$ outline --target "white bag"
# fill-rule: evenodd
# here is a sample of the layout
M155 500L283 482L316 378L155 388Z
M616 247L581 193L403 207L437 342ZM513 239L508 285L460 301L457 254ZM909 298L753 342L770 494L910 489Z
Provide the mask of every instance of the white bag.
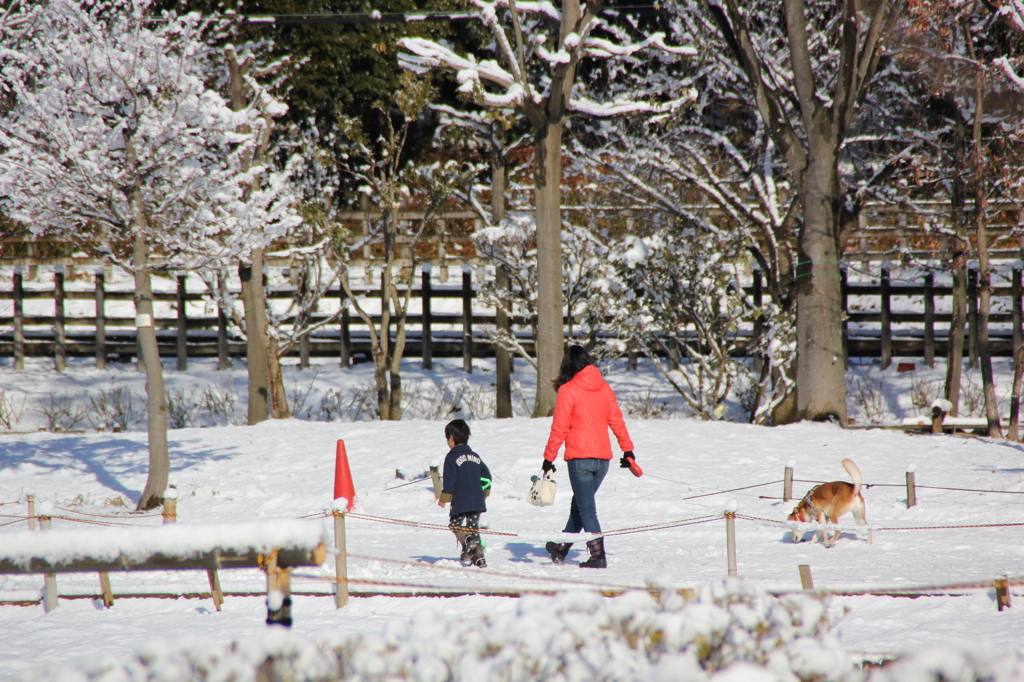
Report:
M542 476L533 476L533 483L528 494L528 499L529 503L535 506L549 506L554 504L555 493L556 489L556 483L553 477L553 471L542 472Z

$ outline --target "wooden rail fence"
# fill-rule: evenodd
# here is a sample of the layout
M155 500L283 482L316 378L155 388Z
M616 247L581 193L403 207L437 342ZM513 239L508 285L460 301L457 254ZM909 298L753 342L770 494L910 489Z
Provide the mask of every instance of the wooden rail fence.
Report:
M105 273L95 273L93 291L67 290L64 273L56 269L51 289L25 289L23 274L16 268L10 290L0 291L0 310L11 310L9 315L0 315L0 357L14 357L15 368L22 368L25 357L54 357L57 369L64 370L68 357L95 357L98 368L104 368L109 357L126 363L138 358L134 317L108 315L105 308L110 301L130 302L134 295L128 291L106 291ZM937 286L929 273L918 283L894 282L884 267L878 284L850 283L843 278L843 333L847 357L880 358L886 368L894 357L923 357L928 365L948 353L950 314L936 312L936 302L953 294L949 286ZM426 271L412 294L421 308L408 316L407 357L421 357L427 369L435 357L462 357L468 372L473 357L492 357L495 351L480 326L495 326L495 314L473 308L478 294L469 271L463 273L462 286L437 286ZM245 357L245 340L232 335L224 310L213 317L188 316L187 303L207 300L201 293L187 291L185 277L177 276L175 291L155 291L155 301L170 303L175 316L154 318L161 356L177 358L179 370L187 370L188 359L218 357L220 369L228 368L230 357ZM311 323L326 323L323 328L302 337L288 355L298 356L303 367L308 366L311 357L335 357L344 366L370 358L368 329L352 311L343 290L333 289L325 297L339 302L340 313L317 313ZM990 314L989 351L994 356L1014 356L1022 341L1022 270L1019 262L1009 272L1009 284L991 287L993 301L1001 300L1009 311ZM972 364L979 354L977 271L969 271L966 347ZM513 329L528 352L533 347L528 318L512 317ZM761 305L764 296L760 273L756 271L745 291L755 306ZM67 316L67 301L93 301L94 315ZM26 315L25 301L52 301L53 315ZM438 299L461 300L461 312L434 313L432 302ZM898 296L916 299L913 312L894 312L892 303ZM268 299L293 299L293 288L267 290ZM380 297L380 289L352 287L356 296ZM741 355L753 330L743 330L737 347ZM861 302L856 310L847 304L852 297ZM866 299L873 302L868 309L860 309ZM379 324L379 314L371 317Z

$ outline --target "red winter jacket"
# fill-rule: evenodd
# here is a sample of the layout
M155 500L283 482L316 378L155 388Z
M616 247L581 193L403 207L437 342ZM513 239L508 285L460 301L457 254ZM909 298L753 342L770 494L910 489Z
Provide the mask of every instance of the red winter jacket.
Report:
M554 461L563 442L565 443L565 460L581 458L611 459L612 455L608 427L612 429L623 452L633 450L633 444L627 431L621 411L611 388L604 380L599 370L594 365L587 365L574 378L559 388L550 435L544 453L544 459Z

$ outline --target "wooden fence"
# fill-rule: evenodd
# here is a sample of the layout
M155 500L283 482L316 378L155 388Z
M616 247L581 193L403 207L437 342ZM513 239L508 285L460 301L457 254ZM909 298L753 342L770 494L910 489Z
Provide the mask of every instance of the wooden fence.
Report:
M132 292L106 292L104 273L95 274L93 291L66 290L64 272L53 273L53 289L25 290L22 272L15 271L10 291L0 291L0 309L9 308L12 314L0 317L0 357L14 357L16 368L22 368L24 357L54 357L57 369L64 369L68 357L96 357L97 368L103 368L110 357L126 363L138 358L134 317L115 317L105 313L108 301L132 301ZM936 313L936 302L953 294L949 286L936 286L930 274L919 283L895 282L884 267L878 284L847 283L843 285L844 339L848 357L881 358L884 367L895 357L923 357L928 364L948 353L950 313ZM438 286L426 271L412 294L419 303L419 311L409 315L406 357L420 357L428 369L434 357L461 357L468 372L473 357L492 357L495 352L481 326L495 326L494 313L473 308L478 294L469 272L463 272L462 286ZM223 310L214 317L188 316L186 303L204 301L201 293L186 291L186 277L177 276L175 291L154 292L155 301L170 303L175 316L153 319L162 357L177 357L179 371L187 369L189 358L218 358L221 369L228 367L230 357L245 357L245 340L232 335ZM344 366L370 358L369 331L359 318L352 313L342 290L334 289L327 296L339 302L340 314L316 314L312 322L327 322L324 327L305 337L288 354L299 357L304 368L312 357L335 357ZM991 355L1012 356L1021 345L1022 270L1019 262L1010 272L1009 285L992 287L992 298L1010 311L989 314ZM966 347L972 363L979 353L977 271L969 271ZM512 318L513 329L528 352L533 347L528 318ZM94 315L69 317L65 312L67 301L93 301ZM25 315L24 308L27 300L53 301L53 315ZM755 306L760 306L763 296L760 274L755 271L752 282L744 290ZM432 302L438 299L459 299L462 312L434 313ZM913 311L893 312L892 303L896 297L911 297ZM292 289L272 289L267 292L268 299L289 299L295 295ZM742 355L752 330L742 330L736 350ZM353 288L353 294L379 298L379 289ZM859 302L856 310L847 304L852 297Z

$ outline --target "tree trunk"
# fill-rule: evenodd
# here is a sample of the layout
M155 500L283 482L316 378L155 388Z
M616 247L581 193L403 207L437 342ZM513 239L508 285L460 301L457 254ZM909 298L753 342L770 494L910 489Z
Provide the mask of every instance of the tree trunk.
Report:
M1010 413L1009 418L1010 422L1007 438L1012 441L1020 441L1018 428L1019 420L1021 387L1024 376L1024 344L1020 344L1014 362L1014 370L1011 394Z
M163 374L155 330L153 326L153 297L148 260L148 246L144 232L140 228L135 235L133 250L135 289L134 299L137 318L137 332L146 374L148 444L149 448L149 468L147 481L136 509L147 510L160 506L169 480L169 459L167 425L167 404ZM140 216L135 220L145 220Z
M810 153L802 181L802 200L804 208L804 221L798 237L797 297L797 409L802 418L817 421L833 419L846 426L845 385L845 367L841 330L842 314L838 235L840 219L834 205L839 192L837 161L824 116L818 116L808 124Z
M491 172L492 176L491 198L492 220L493 225L500 225L505 216L506 167L503 152L496 138L503 130L503 125L495 120L492 124ZM500 344L495 344L496 364L496 418L509 418L513 416L511 396L512 355ZM509 274L505 266L499 264L496 269L496 278L495 287L500 297L509 290ZM507 312L503 306L499 304L496 309L496 328L501 332L511 334L511 327Z
M533 417L546 417L553 414L556 396L553 383L557 377L564 349L564 335L562 313L561 213L560 202L561 152L563 123L549 123L538 128L535 146L534 169L537 233L538 283L538 330L536 345L538 372Z
M966 260L968 253L968 243L962 237L964 224L965 184L963 179L964 161L964 142L965 134L959 115L953 127L953 174L950 191L951 209L951 221L957 236L951 241L952 306L947 357L947 369L945 387L945 398L952 404L950 416L958 416L959 408L966 313Z
M266 337L266 357L268 365L268 375L271 400L271 416L275 419L289 419L291 415L281 369L279 355L280 351L277 338L269 333Z
M270 400L270 382L266 343L266 313L263 283L263 249L253 250L251 265L240 264L241 296L245 308L248 381L248 424L253 425L267 419Z
M988 321L991 305L991 274L987 242L986 216L987 204L985 183L983 174L985 169L981 149L981 120L983 112L982 89L985 77L980 72L975 78L975 106L973 128L972 175L974 188L975 210L974 218L979 264L978 350L981 369L989 436L994 438L1001 437L998 405L996 401L989 344Z

